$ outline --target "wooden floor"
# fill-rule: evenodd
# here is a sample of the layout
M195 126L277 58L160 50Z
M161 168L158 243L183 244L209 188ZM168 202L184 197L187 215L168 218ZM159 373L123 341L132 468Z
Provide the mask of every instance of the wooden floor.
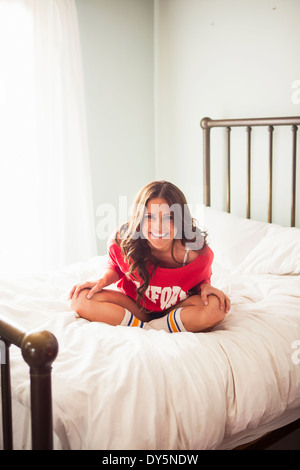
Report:
M300 450L300 419L284 427L270 433L258 440L248 445L241 446L236 450Z

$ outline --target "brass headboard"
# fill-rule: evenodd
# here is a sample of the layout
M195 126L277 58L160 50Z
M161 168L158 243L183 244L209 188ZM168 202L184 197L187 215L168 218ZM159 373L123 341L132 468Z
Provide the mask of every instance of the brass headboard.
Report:
M269 160L268 181L269 185L268 196L268 222L272 222L272 195L273 177L272 173L273 165L273 135L274 127L279 126L291 126L292 152L292 180L291 184L292 188L291 201L291 217L290 226L295 227L296 207L296 169L297 147L297 131L300 124L300 117L252 118L254 119L228 119L214 120L206 117L201 120L201 126L203 130L203 144L204 166L204 201L205 205L210 206L211 202L210 160L210 130L217 127L225 128L227 137L226 139L227 143L227 212L230 212L231 201L230 166L230 131L232 127L245 127L247 134L247 218L250 218L251 202L251 133L252 127L261 126L266 126L268 130L269 150Z

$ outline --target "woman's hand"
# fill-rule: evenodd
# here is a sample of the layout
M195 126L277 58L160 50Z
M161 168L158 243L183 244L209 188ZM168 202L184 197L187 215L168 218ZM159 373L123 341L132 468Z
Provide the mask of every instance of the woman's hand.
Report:
M230 309L230 300L226 294L220 290L214 287L207 283L203 283L202 285L201 283L201 290L200 294L203 301L205 305L208 305L208 298L206 298L210 295L214 295L218 297L220 301L220 309L224 309L227 314Z
M117 281L119 277L118 273L112 269L107 269L102 276L98 281L90 282L89 281L84 283L75 285L72 289L69 295L69 300L73 298L73 300L77 298L81 290L86 289L90 289L87 295L88 299L92 298L94 294L102 291L102 289Z
M69 295L69 300L72 299L76 299L78 296L81 290L86 289L90 289L90 290L87 295L87 298L91 298L95 293L101 292L101 291L106 285L105 281L101 278L100 280L93 282L89 282L89 281L84 283L75 285L72 289Z

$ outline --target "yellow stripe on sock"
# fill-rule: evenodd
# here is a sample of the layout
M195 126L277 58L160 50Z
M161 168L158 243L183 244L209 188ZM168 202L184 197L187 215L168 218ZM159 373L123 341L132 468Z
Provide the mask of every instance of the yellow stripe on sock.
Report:
M140 323L141 323L139 319L135 317L134 317L133 321L131 325L133 327L140 327Z

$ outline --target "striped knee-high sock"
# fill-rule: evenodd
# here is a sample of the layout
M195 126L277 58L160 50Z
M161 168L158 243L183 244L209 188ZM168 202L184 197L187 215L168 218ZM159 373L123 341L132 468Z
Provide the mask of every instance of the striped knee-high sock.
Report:
M125 314L123 319L120 325L123 326L138 327L143 328L145 324L145 323L141 321L132 314L132 313L125 309Z
M187 331L184 326L181 320L181 312L182 308L176 308L163 317L156 319L144 324L144 328L147 329L163 330L170 333L181 332L185 332Z

